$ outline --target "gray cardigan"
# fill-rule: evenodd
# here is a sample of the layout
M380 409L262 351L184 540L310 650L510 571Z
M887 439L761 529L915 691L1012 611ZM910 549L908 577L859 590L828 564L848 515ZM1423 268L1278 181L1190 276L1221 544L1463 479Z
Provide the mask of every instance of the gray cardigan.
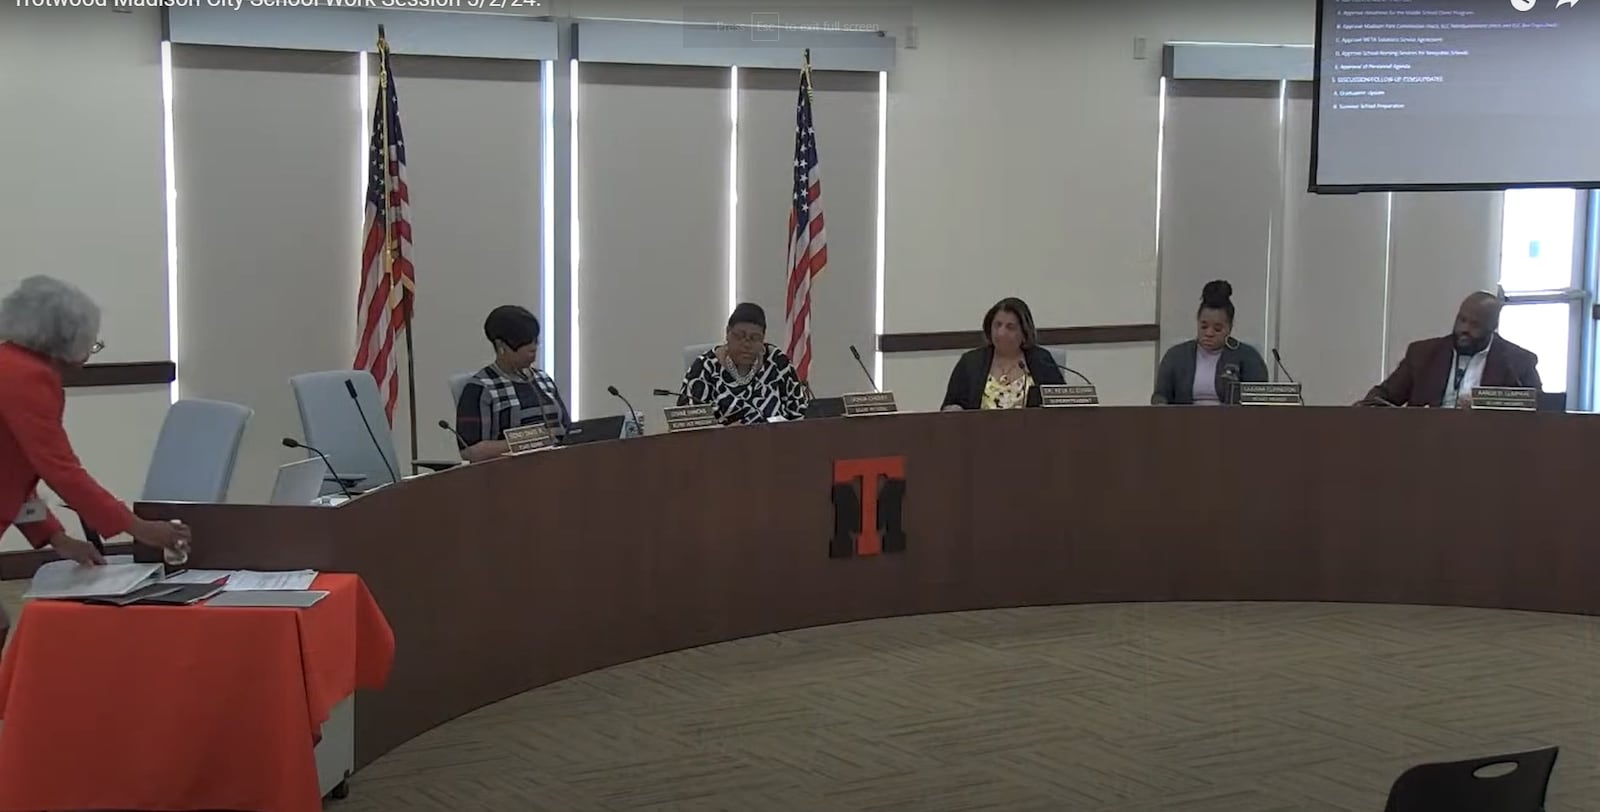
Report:
M1169 349L1163 358L1157 372L1154 390L1151 399L1152 404L1190 405L1194 403L1193 383L1197 363L1198 341L1190 339ZM1228 385L1225 370L1234 369L1239 382L1266 382L1269 378L1269 371L1260 353L1251 346L1230 338L1224 347L1217 365L1216 388L1219 397L1228 398Z

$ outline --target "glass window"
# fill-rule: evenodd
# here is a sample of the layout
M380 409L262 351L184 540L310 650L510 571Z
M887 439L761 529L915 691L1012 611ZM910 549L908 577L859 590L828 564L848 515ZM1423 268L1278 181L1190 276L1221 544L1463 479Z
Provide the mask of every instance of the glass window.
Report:
M1500 284L1507 293L1564 289L1574 285L1577 191L1570 189L1513 189L1505 192L1503 218L1500 276Z
M1513 304L1503 309L1498 333L1507 339L1535 353L1538 357L1538 370L1544 392L1565 392L1568 387L1569 338L1574 304L1563 303Z

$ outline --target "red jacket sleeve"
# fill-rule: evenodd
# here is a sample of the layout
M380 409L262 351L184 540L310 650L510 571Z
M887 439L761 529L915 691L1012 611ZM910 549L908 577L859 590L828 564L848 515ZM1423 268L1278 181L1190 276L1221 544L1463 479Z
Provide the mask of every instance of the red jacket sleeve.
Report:
M58 382L52 379L47 370L24 374L17 389L0 399L0 416L10 427L28 461L40 477L96 530L106 537L128 532L136 517L128 507L96 482L84 469L72 448L63 426L65 395Z

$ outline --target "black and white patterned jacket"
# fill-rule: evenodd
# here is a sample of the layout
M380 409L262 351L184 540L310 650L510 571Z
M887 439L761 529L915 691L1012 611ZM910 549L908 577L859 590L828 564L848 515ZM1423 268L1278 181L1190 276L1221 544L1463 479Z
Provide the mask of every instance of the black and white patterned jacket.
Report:
M708 351L693 362L680 387L679 405L715 404L719 418L730 424L748 424L766 422L775 417L791 420L802 419L810 399L808 391L788 357L774 345L767 344L758 370L751 380L741 385L737 383L734 370L717 358L715 349Z

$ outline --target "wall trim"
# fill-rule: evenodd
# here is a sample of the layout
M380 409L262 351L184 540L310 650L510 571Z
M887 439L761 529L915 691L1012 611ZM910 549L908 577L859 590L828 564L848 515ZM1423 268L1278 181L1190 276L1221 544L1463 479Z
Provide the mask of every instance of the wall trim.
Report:
M1125 324L1046 328L1039 328L1039 344L1046 346L1064 346L1155 342L1159 340L1159 328L1157 324ZM878 350L884 353L898 353L961 350L971 349L982 345L985 340L980 330L884 334L878 337Z
M1271 81L1312 81L1314 77L1314 49L1313 45L1203 42L1168 42L1163 49L1163 76L1172 79Z
M818 70L878 72L893 70L896 54L896 39L881 30L808 30L778 25L703 22L596 20L575 20L577 58L582 62L788 69L799 70L805 49L812 49L812 66Z
M554 22L522 15L434 11L415 11L369 8L244 6L199 6L170 7L165 10L166 36L174 44L268 48L356 53L375 50L378 24L384 25L392 53L407 55L511 59L540 61L558 58L558 29Z
M176 364L171 361L140 361L132 362L90 364L80 368L66 371L63 375L64 386L72 388L147 385L168 385L176 379Z
M0 581L13 580L24 580L32 578L36 571L45 564L62 559L51 548L0 552ZM132 555L133 542L122 542L104 544L106 555Z

